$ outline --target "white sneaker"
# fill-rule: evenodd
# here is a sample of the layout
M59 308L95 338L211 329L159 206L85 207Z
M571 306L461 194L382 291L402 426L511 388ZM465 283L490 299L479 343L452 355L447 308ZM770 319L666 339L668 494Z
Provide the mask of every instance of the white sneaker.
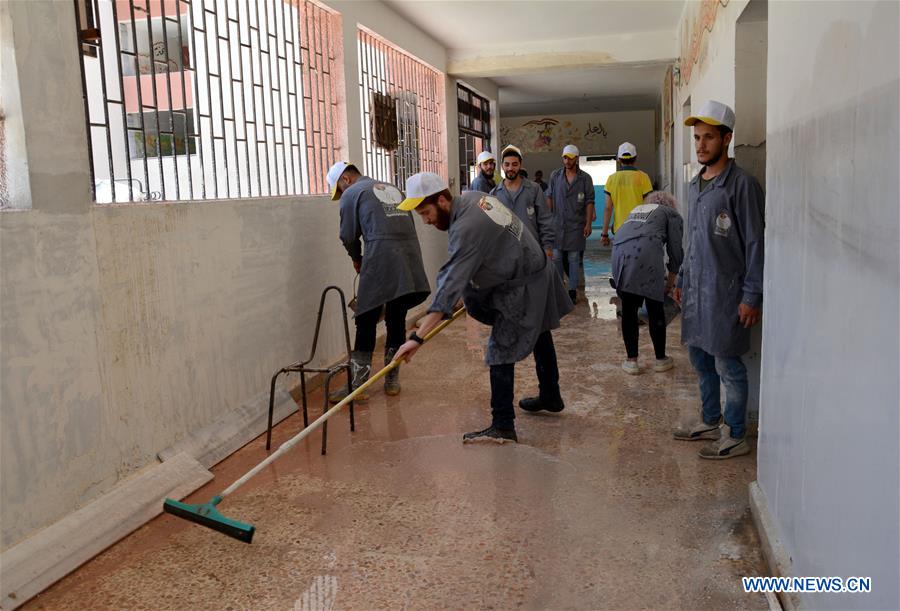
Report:
M699 456L705 459L722 460L750 453L750 448L745 438L735 439L730 436L730 427L723 423L720 428L720 438L703 447L699 452Z
M716 440L720 438L720 426L718 422L714 424L708 424L703 421L701 417L697 417L697 420L681 426L673 430L674 439L691 441L709 439Z
M637 375L641 373L641 370L639 366L637 361L625 360L622 364L622 369L627 373L633 375Z
M669 370L674 367L674 361L671 356L667 356L662 359L657 359L654 364L653 369L656 372L664 372Z

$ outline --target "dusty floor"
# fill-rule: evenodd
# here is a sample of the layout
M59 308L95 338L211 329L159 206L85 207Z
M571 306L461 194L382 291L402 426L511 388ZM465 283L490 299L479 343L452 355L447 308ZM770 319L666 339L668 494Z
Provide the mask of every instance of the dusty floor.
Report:
M380 389L356 411L356 433L349 434L346 413L331 420L328 456L319 456L319 432L222 504L224 514L257 526L252 546L166 515L158 518L31 601L26 609L198 609L437 608L679 608L692 609L767 608L764 596L743 594L739 576L766 574L749 514L747 484L755 478L755 454L717 463L698 459L699 444L673 441L669 428L696 409L698 391L683 348L678 345L678 321L669 328L669 345L677 367L668 373L629 376L619 368L623 353L601 254L589 254L587 295L555 334L567 409L559 415L518 414L519 445L462 446L461 434L488 424L488 377L479 355L484 329L465 320L455 323L402 369L403 394L387 399ZM189 498L187 502L203 502L265 456L264 439L258 439L215 468L215 481ZM536 387L532 362L524 361L517 369L517 396L529 395ZM276 429L276 444L299 430L303 420L296 414ZM642 329L642 361L653 353Z

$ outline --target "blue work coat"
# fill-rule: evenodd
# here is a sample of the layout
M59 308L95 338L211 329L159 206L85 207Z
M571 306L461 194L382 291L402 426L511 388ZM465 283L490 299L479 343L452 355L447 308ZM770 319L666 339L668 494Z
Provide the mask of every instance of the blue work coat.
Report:
M558 168L551 174L546 195L551 198L553 207L552 212L555 224L556 240L554 248L565 251L584 251L586 246L586 239L583 232L588 221L587 212L587 205L594 204L595 196L593 183L589 174L579 169L572 183L568 183L565 172L565 168Z
M484 193L490 193L496 186L492 179L487 178L483 173L479 173L472 182L469 188L470 191L476 191Z
M522 360L532 352L540 333L559 327L560 318L572 310L573 306L556 271L541 247L519 218L494 197L477 192L465 192L452 200L448 233L449 258L439 271L435 293L428 311L450 314L456 302L462 297L469 315L479 321L492 327L485 355L487 365L509 364Z
M417 294L422 298L414 303L422 303L430 291L428 280L424 269L420 247L411 213L396 208L403 199L401 192L393 185L376 181L368 177L361 177L342 193L340 200L340 239L352 260L362 260L358 290L356 316L404 295ZM361 240L366 244L364 252Z
M677 274L683 261L683 221L676 209L656 204L643 204L634 208L615 234L612 253L612 276L618 290L662 302L665 298L666 270ZM668 262L664 264L664 250L668 255Z
M519 217L545 250L553 249L555 241L555 229L552 215L547 204L543 191L538 184L527 179L523 179L519 189L512 194L506 186L506 181L503 181L491 191L491 195L496 197Z
M764 243L764 194L757 180L732 162L700 192L700 173L690 182L688 202L688 244L678 283L682 290L682 343L698 347L712 355L726 357L742 355L750 349L750 330L740 325L738 311L740 303L759 308L762 302Z

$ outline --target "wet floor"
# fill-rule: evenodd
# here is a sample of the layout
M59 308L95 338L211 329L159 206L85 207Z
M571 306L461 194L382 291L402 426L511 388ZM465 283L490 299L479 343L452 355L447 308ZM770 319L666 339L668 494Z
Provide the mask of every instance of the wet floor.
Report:
M668 372L630 376L618 368L624 356L608 282L608 255L593 242L586 256L587 292L554 335L560 362L566 410L557 415L518 414L519 445L462 446L461 434L488 424L488 374L480 359L486 329L469 320L455 322L402 369L402 395L390 399L379 389L356 410L356 433L349 433L346 413L331 420L327 457L320 456L318 431L219 506L226 515L257 526L252 546L167 515L154 520L30 602L28 609L141 609L512 608L694 609L767 608L763 596L743 594L739 576L766 574L749 514L747 484L755 478L755 454L726 461L701 461L697 456L699 444L673 441L669 429L696 410L698 391L683 348L678 345L678 320L669 327L669 343L677 368ZM216 480L187 499L203 503L265 456L264 439L257 439L215 468ZM531 395L536 387L532 361L517 366L517 396ZM276 428L276 445L301 429L303 420L296 414ZM645 330L641 330L642 362L653 356Z

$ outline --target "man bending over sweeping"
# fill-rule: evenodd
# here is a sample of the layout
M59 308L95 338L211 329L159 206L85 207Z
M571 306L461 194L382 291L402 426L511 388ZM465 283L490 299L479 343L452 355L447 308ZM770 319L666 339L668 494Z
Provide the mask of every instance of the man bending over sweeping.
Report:
M354 349L351 355L351 375L353 390L369 379L376 340L376 328L383 311L387 330L384 360L385 365L391 362L398 347L405 341L407 311L424 301L430 291L412 215L398 207L404 196L396 187L362 175L354 165L341 161L331 167L326 177L334 200L340 200L340 239L352 260L359 277L355 322L356 328ZM392 396L400 393L399 372L398 366L385 376L385 393ZM346 385L328 395L332 403L338 402L350 393Z
M469 315L492 328L487 347L485 360L490 369L492 423L487 429L464 434L463 442L517 442L513 404L515 363L534 353L540 390L538 397L521 400L532 411L538 411L544 404L549 411L561 411L564 406L560 397L558 365L550 329L558 328L560 318L572 310L573 306L554 267L537 241L519 218L494 197L478 192L465 192L454 198L443 179L435 173L421 172L407 179L407 198L398 208L405 210L415 209L425 223L449 234L449 258L440 270L433 300L417 331L397 351L395 358L408 361L419 348L425 335L452 313L454 304L462 297Z

